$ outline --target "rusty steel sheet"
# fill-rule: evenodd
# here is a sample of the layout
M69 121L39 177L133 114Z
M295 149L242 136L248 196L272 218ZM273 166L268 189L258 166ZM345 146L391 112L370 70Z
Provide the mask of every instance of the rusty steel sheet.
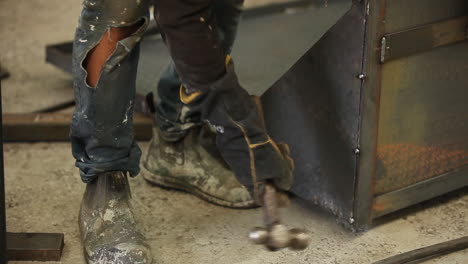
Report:
M24 142L47 141L68 141L69 139L70 124L71 120L71 113L56 112L54 113L5 113L3 116L3 133L5 142ZM135 113L133 118L134 132L136 140L147 140L151 139L152 131L153 118L139 113Z
M390 61L381 66L381 91L380 100L377 155L377 168L375 182L374 194L378 195L396 190L442 174L454 171L468 165L468 116L467 112L468 88L468 80L467 76L468 68L468 40L458 44L442 47L426 52ZM460 13L459 8L450 13L423 6L419 12L432 13L432 19L446 21L441 15L451 17ZM464 1L451 1L446 4L463 8L468 13L468 3ZM385 24L390 26L394 23L400 23L398 15L388 16ZM404 5L392 7L394 13L400 7L400 12L404 13L406 9ZM418 20L425 23L427 15ZM392 1L388 1L388 5L397 5ZM413 18L412 22L417 23L417 19ZM425 1L414 1L422 3Z
M64 234L60 233L7 233L8 251L7 253L9 261L60 261L64 245Z

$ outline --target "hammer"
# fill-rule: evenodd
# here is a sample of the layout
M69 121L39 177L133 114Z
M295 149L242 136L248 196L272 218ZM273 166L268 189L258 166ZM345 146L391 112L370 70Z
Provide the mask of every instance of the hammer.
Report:
M262 198L263 202L263 220L266 227L255 227L249 234L249 238L253 243L258 244L265 245L268 250L275 251L289 247L290 249L297 250L304 250L310 244L310 236L303 230L296 228L288 230L286 226L280 223L278 212L277 192L275 187L271 184L267 183L264 188L264 193Z

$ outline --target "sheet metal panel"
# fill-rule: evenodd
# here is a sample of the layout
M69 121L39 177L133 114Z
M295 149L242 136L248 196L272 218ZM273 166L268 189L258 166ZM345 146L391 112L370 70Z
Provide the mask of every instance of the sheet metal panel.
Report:
M274 139L289 143L296 164L295 173L295 182L292 191L300 197L310 202L320 205L346 221L352 216L356 165L356 157L355 150L358 144L358 135L361 80L357 77L362 71L364 29L364 9L355 6L332 28L277 82L262 96L262 100L268 130Z

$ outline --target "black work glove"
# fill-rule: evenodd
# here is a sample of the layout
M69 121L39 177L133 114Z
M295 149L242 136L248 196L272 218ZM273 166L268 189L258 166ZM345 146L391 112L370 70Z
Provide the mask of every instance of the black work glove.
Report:
M210 123L217 130L216 144L223 158L234 172L240 182L247 187L257 201L261 203L264 184L269 181L280 191L286 191L290 189L292 183L294 163L289 154L289 147L285 144L277 144L268 135L259 109L254 100L239 84L232 61L228 58L226 74L220 79L211 85L209 91L186 94L185 88L181 87L181 99L188 107L192 111L200 112L203 120Z

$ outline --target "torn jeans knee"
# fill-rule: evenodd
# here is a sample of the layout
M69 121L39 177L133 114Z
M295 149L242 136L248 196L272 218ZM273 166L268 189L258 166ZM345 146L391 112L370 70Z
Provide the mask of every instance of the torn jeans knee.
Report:
M76 165L80 170L83 181L90 182L100 173L107 171L127 171L132 175L138 174L141 152L134 139L133 128L133 108L135 92L135 84L139 52L139 43L149 21L147 1L143 0L139 1L93 1L89 0L84 2L84 7L79 25L76 31L73 53L73 70L76 107L72 120L71 131L72 152L76 160ZM83 66L83 62L91 51L101 40L111 27L127 27L137 24L141 24L135 31L127 37L117 42L115 49L103 65L99 79L95 87L89 86L86 82L87 71Z

